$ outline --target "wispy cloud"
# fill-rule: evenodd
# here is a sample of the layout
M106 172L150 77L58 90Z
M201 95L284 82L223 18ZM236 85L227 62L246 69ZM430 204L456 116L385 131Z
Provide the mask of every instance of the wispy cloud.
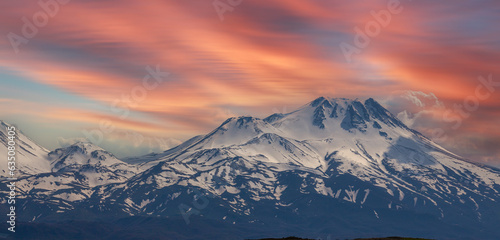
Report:
M495 26L500 21L498 1L456 1L452 3L431 1L401 1L402 13L392 16L391 20L361 53L354 55L355 64L346 62L339 45L343 41L352 41L356 33L353 28L365 28L367 23L374 21L372 11L378 12L387 9L387 1L246 1L221 21L210 1L168 1L152 0L147 3L126 0L122 1L71 1L64 5L27 43L20 45L17 54L7 36L0 39L0 67L8 69L20 78L39 83L100 104L95 110L79 106L64 110L67 106L45 106L47 112L39 116L49 117L47 113L62 114L57 121L68 123L78 121L82 129L111 114L104 109L139 84L144 76L145 66L161 66L163 70L170 72L169 80L153 91L148 92L148 100L129 108L137 117L125 121L116 121L120 127L133 129L145 133L158 132L168 137L186 139L187 135L207 132L226 118L235 114L235 108L249 110L245 113L261 116L270 113L271 106L287 106L291 109L320 95L351 97L373 97L381 99L390 94L409 90L426 94L432 93L446 107L461 103L466 97L474 93L478 74L500 76L498 65L500 53L499 36ZM495 137L494 131L477 130L478 123L484 129L495 128L500 110L500 94L495 93L481 103L481 107L463 122L460 132L469 136ZM23 17L29 18L42 9L36 2L3 1L0 7L0 33L6 36L11 32L22 35ZM1 117L17 112L30 111L33 107L6 108ZM436 115L440 110L427 108L427 103L418 115ZM433 100L419 94L410 96L408 100ZM436 121L422 121L418 123L432 128ZM490 157L499 153L494 150L487 149ZM416 116L407 115L409 122Z

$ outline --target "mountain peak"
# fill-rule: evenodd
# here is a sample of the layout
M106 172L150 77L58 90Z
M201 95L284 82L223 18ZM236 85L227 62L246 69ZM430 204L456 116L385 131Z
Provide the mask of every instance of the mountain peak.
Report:
M342 135L346 132L351 133L370 133L386 139L392 139L387 135L388 131L400 131L418 133L410 129L374 99L370 98L365 100L342 98L336 98L321 96L307 104L296 110L288 113L275 113L263 119L247 116L233 117L228 119L206 137L212 142L208 146L212 147L219 146L229 146L235 144L240 144L250 139L263 133L275 133L287 137L304 140L309 139L320 139L329 138Z
M112 154L106 151L100 147L90 142L80 141L69 146L57 149L47 154L52 161L51 165L53 170L58 170L68 166L75 165L85 165L89 164L94 165L103 165L110 166L119 163L124 163L119 160Z
M110 154L89 142L80 142L51 152L53 172L30 176L17 183L28 200L27 209L20 212L27 221L38 215L50 220L62 216L83 216L97 213L107 217L130 215L168 217L177 216L181 204L190 203L196 190L209 197L215 207L204 218L230 224L256 222L258 227L268 220L288 222L299 222L313 215L328 219L335 215L368 219L369 224L375 222L374 229L387 225L393 228L393 222L380 223L389 219L401 223L412 213L424 223L434 221L450 221L445 226L465 226L480 227L484 219L493 219L498 222L498 200L500 196L500 175L498 171L464 162L427 139L418 136L404 125L380 104L371 98L366 100L321 97L291 113L272 115L265 119L245 116L230 118L209 134L194 138L162 154L148 155L143 169L123 163L109 166L113 159ZM315 220L307 222L307 226L315 226L319 223ZM317 233L329 225L325 223L318 228ZM421 224L412 220L408 226ZM498 231L494 223L490 228ZM294 214L286 214L292 209Z
M340 102L348 103L353 102L357 102L361 101L357 98L355 99L343 98L338 98L321 96L321 97L318 98L307 104L313 107L317 107L324 104L332 106Z
M326 100L328 100L324 97L322 96L312 101L310 104L312 107L316 107L320 104Z
M326 137L338 131L334 129L342 129L349 132L354 131L365 132L374 125L379 131L382 126L380 124L390 128L402 128L406 130L411 130L374 99L370 98L363 100L360 99L336 98L321 96L295 111L284 114L274 114L264 119L267 122L276 127L280 127L289 125L290 129L283 131L288 132L298 131L296 129L309 129L308 133L303 136L317 137L319 136ZM322 131L316 131L315 128Z

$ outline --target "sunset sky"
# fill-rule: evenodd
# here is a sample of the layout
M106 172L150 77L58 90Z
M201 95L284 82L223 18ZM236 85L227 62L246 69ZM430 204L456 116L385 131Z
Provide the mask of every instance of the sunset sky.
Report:
M205 134L218 126L229 117L243 115L264 117L275 112L288 112L320 96L356 98L364 99L373 97L408 124L448 149L474 161L500 167L500 1L415 1L405 0L363 1L241 0L203 0L184 1L162 0L139 1L125 0L50 0L32 1L0 1L0 107L0 119L17 125L28 135L50 150L67 145L97 131L103 133L100 145L120 157L164 150L196 135ZM345 55L345 45L353 52ZM159 70L160 76L149 76ZM114 126L112 131L102 125Z

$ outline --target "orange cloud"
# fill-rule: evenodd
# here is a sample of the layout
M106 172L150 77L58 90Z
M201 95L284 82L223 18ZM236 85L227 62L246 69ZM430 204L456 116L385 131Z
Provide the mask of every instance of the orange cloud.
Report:
M329 95L343 97L383 97L396 91L413 90L433 93L448 106L459 104L474 93L480 75L500 75L497 65L499 58L498 33L493 29L499 18L495 11L500 9L496 2L486 2L486 7L459 1L453 5L432 1L401 1L402 13L391 15L391 20L369 44L354 56L355 64L348 64L338 46L342 42L353 44L355 27L362 29L375 18L370 13L387 10L387 1L353 2L328 1L320 2L298 1L246 1L225 14L225 21L220 21L217 13L210 1L167 1L153 0L145 3L129 0L119 1L72 1L60 7L59 12L26 44L19 46L20 51L16 54L7 38L0 38L0 66L35 81L99 102L105 106L112 105L142 85L142 79L147 75L146 66L158 66L171 74L156 88L147 92L147 98L125 106L143 118L114 119L119 127L150 133L160 133L173 136L207 132L233 113L235 108L249 110L248 114L262 114L274 106L297 106L320 95ZM20 34L23 26L22 17L30 17L41 8L35 2L28 4L14 1L2 3L5 14L0 16L0 32ZM500 110L500 95L494 92L489 98L481 101L481 107L464 122L463 131L480 132L472 124L479 123L486 127L493 127L495 121L481 120L480 116L495 116ZM59 116L57 120L96 124L103 116L87 110L75 108L50 112Z

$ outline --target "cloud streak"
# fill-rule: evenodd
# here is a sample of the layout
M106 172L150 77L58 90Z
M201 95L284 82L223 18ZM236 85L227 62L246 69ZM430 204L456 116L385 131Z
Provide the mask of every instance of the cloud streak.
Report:
M215 127L226 118L240 112L260 116L270 113L272 106L286 106L291 109L320 95L344 97L374 97L380 99L409 90L433 95L444 105L443 109L420 109L423 127L430 129L440 125L433 121L445 109L461 103L476 90L478 76L492 74L499 82L500 37L495 29L500 17L497 13L500 9L499 1L456 1L451 5L445 2L426 1L401 1L402 13L392 16L390 21L361 53L354 55L355 64L347 63L338 45L342 42L351 42L355 36L354 27L362 28L374 18L370 12L386 10L388 1L353 2L343 1L244 1L221 22L210 1L169 1L151 0L146 4L132 0L109 1L71 1L60 8L28 43L20 45L18 54L13 50L8 38L0 38L0 67L10 70L20 77L108 106L140 84L145 74L145 67L159 65L171 74L166 82L148 93L147 100L129 108L138 117L116 121L120 127L134 129L143 133L157 132L170 137L186 139L187 135L204 133ZM459 132L465 139L482 138L474 145L486 154L470 156L478 160L499 161L500 152L489 144L499 137L500 133L484 129L496 129L500 107L500 94L494 91L489 98L481 101L479 109L464 120ZM22 34L23 17L31 17L42 8L35 2L29 3L9 1L0 3L4 13L0 15L0 33L5 36L10 33ZM85 128L112 114L78 107L62 110L60 106L45 106L47 113L60 114L58 122L81 122L81 127ZM23 112L18 109L5 111ZM410 102L406 107L414 109Z

